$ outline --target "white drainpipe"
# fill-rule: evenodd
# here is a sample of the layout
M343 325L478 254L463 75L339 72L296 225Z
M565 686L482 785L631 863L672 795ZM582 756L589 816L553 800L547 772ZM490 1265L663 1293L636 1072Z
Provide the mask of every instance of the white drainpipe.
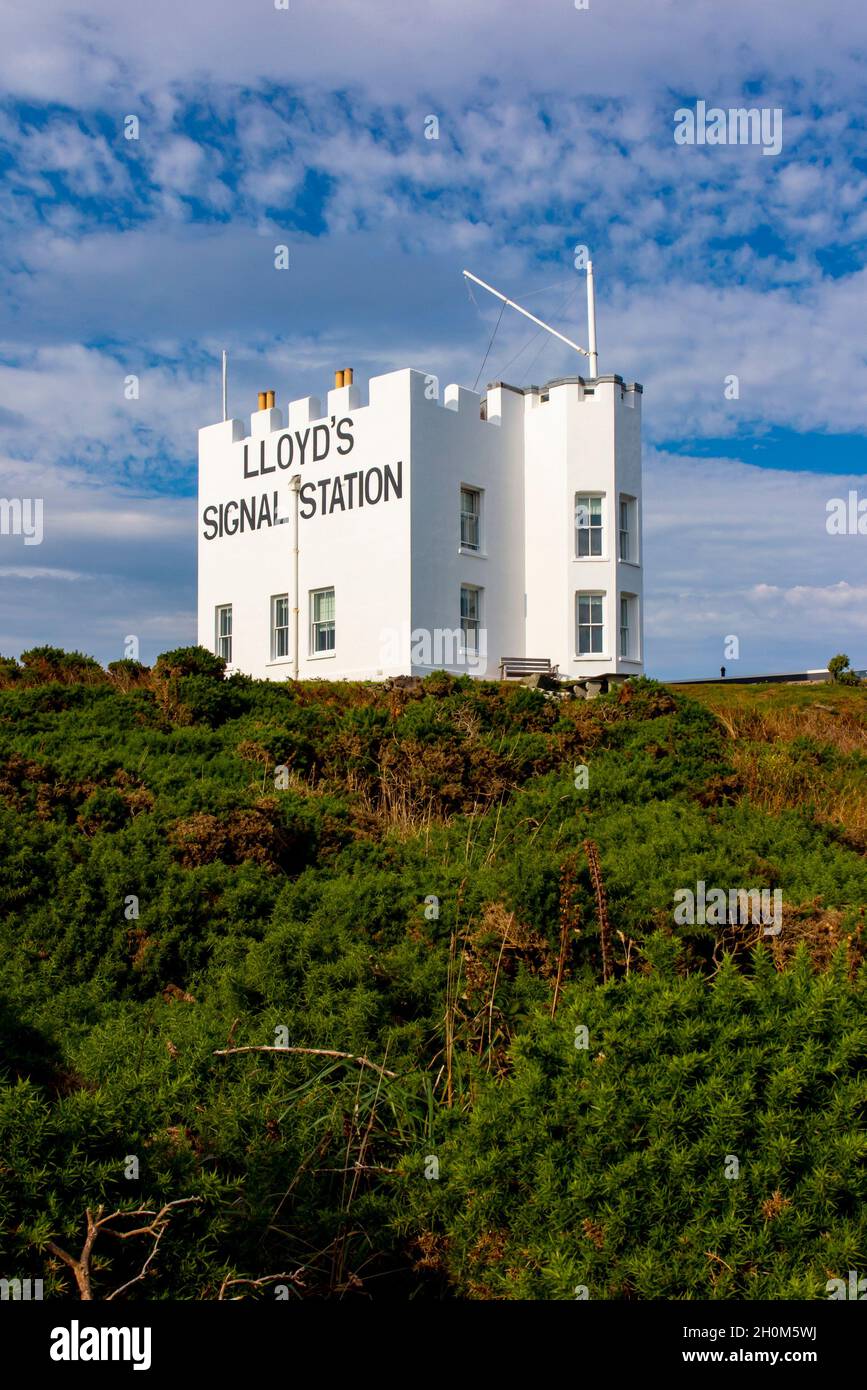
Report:
M293 536L293 591L292 595L293 613L293 679L299 679L299 500L301 481L300 473L289 478L289 487L293 495L292 514Z

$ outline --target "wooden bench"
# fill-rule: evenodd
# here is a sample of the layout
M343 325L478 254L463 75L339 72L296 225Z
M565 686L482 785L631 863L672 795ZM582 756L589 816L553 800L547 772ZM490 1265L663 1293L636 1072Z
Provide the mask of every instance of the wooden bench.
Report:
M500 676L501 680L517 679L530 674L543 674L555 677L559 676L559 668L551 663L549 659L526 657L517 657L513 658L502 658L500 664Z

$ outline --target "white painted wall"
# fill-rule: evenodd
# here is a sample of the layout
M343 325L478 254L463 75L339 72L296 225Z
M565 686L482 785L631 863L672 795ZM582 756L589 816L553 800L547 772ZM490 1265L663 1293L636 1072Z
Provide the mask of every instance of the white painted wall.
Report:
M326 412L315 397L289 403L286 421L278 408L253 413L248 436L237 419L199 431L199 642L214 650L216 605L231 603L233 611L233 669L280 680L293 674L290 619L290 656L271 660L271 598L293 592L291 475L301 476L299 677L369 679L441 668L496 677L503 656L548 657L565 673L586 676L609 671L640 672L642 662L622 662L617 644L620 591L641 597L641 567L617 559L618 498L621 491L636 497L641 519L640 388L623 388L618 378L599 378L586 389L578 378L527 391L497 385L484 398L455 385L438 390L432 377L407 369L371 379L367 406L355 385L328 392ZM461 584L480 586L487 659L468 661L436 636L459 630ZM582 491L604 493L606 553L601 560L575 559L574 495ZM607 642L601 658L577 658L574 596L579 589L604 590ZM335 589L336 648L329 656L311 654L309 592L327 586ZM462 552L460 544L460 485L483 490L482 552ZM239 516L241 503L267 496L269 513L275 511L280 523L211 538L221 504L230 527ZM401 464L401 494L358 505L358 476ZM334 495L333 478L341 478L342 508ZM348 506L351 473L354 505Z
M481 396L457 386L447 386L440 405L419 394L414 401L412 432L413 489L412 500L412 625L414 630L459 629L461 585L482 588L481 611L486 638L477 662L438 661L427 669L442 667L497 679L501 656L523 655L523 397L507 389L489 392L487 420L480 419ZM482 491L481 551L461 550L460 497L462 485ZM416 661L413 672L423 674L425 668Z
M618 557L620 494L636 497L636 540L640 534L641 465L640 442L640 389L624 388L616 377L601 377L587 383L569 378L525 395L525 438L527 654L543 656L556 651L561 673L582 677L606 672L641 673L642 662L621 659L619 647L619 597L622 592L635 596L636 653L643 653L641 565L621 562ZM600 656L577 655L576 595L581 591L603 593L605 648ZM601 496L603 523L603 554L599 557L577 557L575 537L575 497L586 494Z

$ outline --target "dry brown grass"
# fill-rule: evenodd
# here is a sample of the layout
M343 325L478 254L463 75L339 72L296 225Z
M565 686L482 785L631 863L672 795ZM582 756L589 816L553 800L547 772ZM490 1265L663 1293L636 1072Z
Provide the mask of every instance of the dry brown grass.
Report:
M805 737L830 745L845 754L856 751L867 752L867 700L861 709L841 705L835 706L818 701L814 704L746 707L734 706L718 708L714 711L730 737L738 741L789 742Z
M719 963L725 951L735 956L746 955L761 942L771 952L776 968L782 972L790 965L799 947L805 946L814 965L820 971L826 970L840 946L845 946L848 953L850 974L854 974L867 957L867 923L863 906L854 925L851 916L840 909L828 907L818 897L811 902L797 905L783 903L780 934L775 937L765 936L763 926L750 924L728 926L719 934L713 958Z
M730 754L743 794L771 813L809 808L818 820L839 827L852 847L867 853L867 689L825 685L730 687L719 685L685 688L685 692L711 709L734 745Z

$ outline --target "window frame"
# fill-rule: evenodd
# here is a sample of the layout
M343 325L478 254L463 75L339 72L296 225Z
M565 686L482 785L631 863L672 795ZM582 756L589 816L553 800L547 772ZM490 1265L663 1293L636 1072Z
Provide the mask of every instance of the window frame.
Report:
M640 651L639 595L628 591L623 591L618 594L619 606L619 622L618 626L619 636L619 660L635 663L640 663L642 659ZM623 631L622 616L624 602L627 606L627 623L628 651L623 651L622 635Z
M270 604L270 661L275 662L291 659L290 644L290 630L288 593L271 595ZM285 603L286 623L282 624L277 624L277 605L281 602ZM278 633L285 633L285 652L279 652Z
M336 590L334 585L325 585L309 590L309 627L308 631L309 659L322 659L336 656ZM330 593L332 597L333 609L333 616L329 619L316 619L316 597ZM317 629L326 627L329 623L331 627L332 645L318 650L316 644Z
M620 493L618 499L618 558L621 562L635 565L639 564L638 525L638 500L636 496L628 493ZM626 507L627 526L624 531L622 524L622 509ZM628 554L624 554L623 541L624 533L628 541Z
M580 589L575 591L575 622L574 637L576 660L605 660L609 659L606 653L607 629L606 613L607 591L599 589ZM588 629L591 633L597 629L600 633L600 647L598 651L592 649L581 651L581 631L582 627ZM580 617L582 599L591 600L591 620L587 623L582 623ZM592 620L592 604L593 600L598 600L601 617L599 623Z
M602 491L576 491L574 495L573 514L573 558L582 561L604 561L608 558L606 544L608 528L608 519L606 513L606 493ZM578 509L584 503L588 503L589 524L585 527L579 526L577 522ZM581 536L587 534L588 554L580 554ZM594 533L598 534L599 552L593 554L592 545ZM593 503L598 503L598 526L594 524Z
M484 588L478 585L461 583L460 588L459 611L462 651L463 656L480 656L480 636L483 624ZM471 617L464 614L464 593L475 595L476 603L476 617ZM467 642L467 636L468 630L464 623L474 624L475 646L470 646Z
M227 667L232 664L233 642L233 606L231 602L227 604L215 605L215 644L214 648L215 654L225 660ZM221 632L221 616L227 612L229 616L228 633ZM227 645L228 656L220 644L225 642Z
M629 595L621 593L619 597L620 610L619 615L619 659L630 660L630 610Z
M461 483L459 493L460 504L459 517L460 526L459 539L459 552L474 555L484 555L484 533L483 529L484 501L484 489L467 483ZM476 524L477 544L473 544L464 540L464 517L474 519ZM475 514L465 512L463 502L464 493L474 494L478 503L478 510Z

